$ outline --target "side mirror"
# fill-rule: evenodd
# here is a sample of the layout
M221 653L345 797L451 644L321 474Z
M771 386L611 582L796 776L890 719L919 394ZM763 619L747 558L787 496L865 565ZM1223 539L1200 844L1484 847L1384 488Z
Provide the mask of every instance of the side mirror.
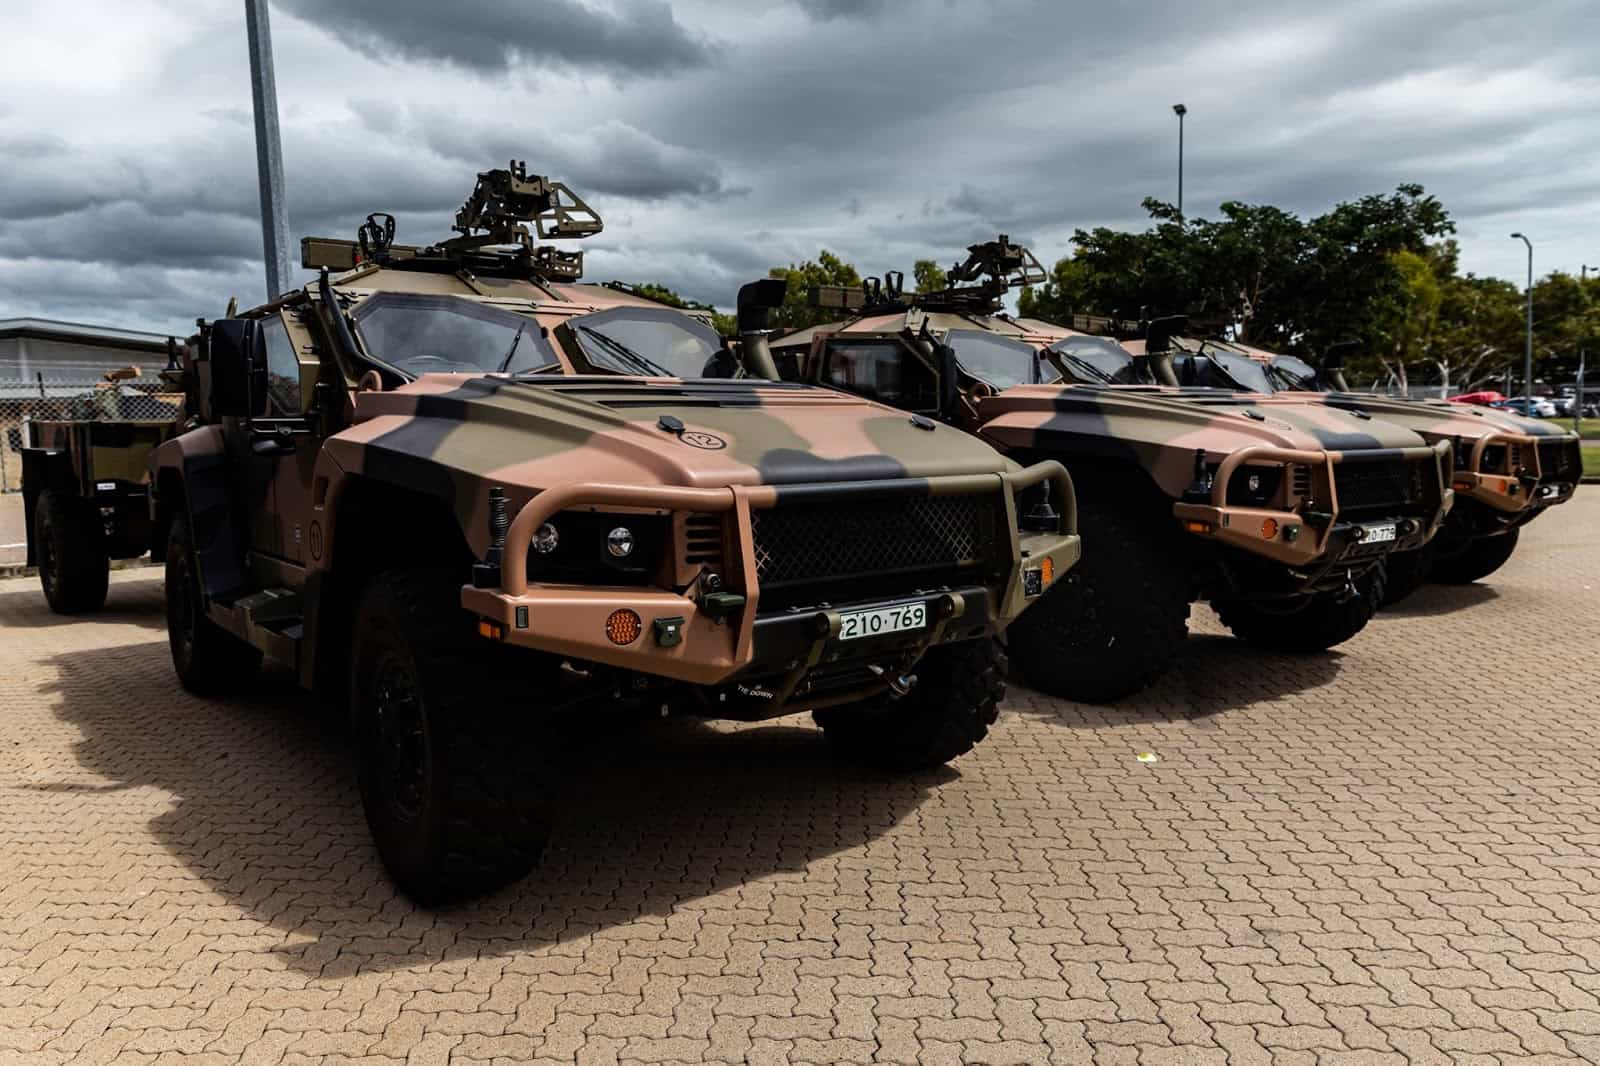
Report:
M209 365L208 414L212 417L256 417L265 413L268 395L268 379L261 323L252 319L221 319L211 324L207 338L207 361Z

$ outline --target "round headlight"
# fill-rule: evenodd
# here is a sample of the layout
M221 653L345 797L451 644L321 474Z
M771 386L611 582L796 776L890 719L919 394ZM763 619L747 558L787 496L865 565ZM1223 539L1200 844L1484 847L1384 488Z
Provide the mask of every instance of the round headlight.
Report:
M1247 480L1247 487L1249 492L1253 494L1259 494L1262 486L1262 477L1258 474L1251 474Z
M535 551L541 554L549 554L557 548L559 541L558 529L548 522L540 526L532 539L532 546Z
M611 530L607 536L606 543L607 550L613 557L624 558L630 555L634 549L634 537L632 532L629 528L619 526Z

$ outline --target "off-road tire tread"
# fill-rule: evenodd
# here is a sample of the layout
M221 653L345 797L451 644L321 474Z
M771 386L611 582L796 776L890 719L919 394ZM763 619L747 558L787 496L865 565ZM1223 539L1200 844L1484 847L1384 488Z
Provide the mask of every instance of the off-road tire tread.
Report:
M206 618L202 599L197 592L199 576L186 519L180 517L173 520L168 533L164 593L166 598L168 635L175 669L184 688L197 695L216 696L238 691L255 679L262 662L261 651ZM193 649L188 662L183 662L177 640L177 629L172 612L172 599L175 589L174 567L181 559L185 566L184 579L193 583L195 616Z
M1189 600L1187 576L1175 561L1180 546L1162 540L1146 518L1111 507L1079 504L1079 530L1083 540L1083 558L1009 627L1007 638L1009 650L1023 677L1034 687L1052 696L1088 703L1109 703L1146 688L1169 669L1187 635ZM1111 646L1088 647L1078 643L1085 630L1084 614L1093 617L1109 609L1119 617Z
M46 577L43 557L39 560L41 585L51 611L64 616L97 612L104 606L108 590L110 561L99 514L90 502L69 493L45 490L38 498L33 517L35 542L42 554L47 539L50 562L54 563L52 576Z
M1385 580L1384 593L1379 609L1390 606L1402 601L1431 579L1435 553L1431 543L1413 551L1391 553L1384 561Z
M1517 547L1520 531L1514 528L1504 533L1472 540L1461 551L1435 561L1432 580L1446 584L1470 584L1490 575L1506 563Z
M1352 638L1370 622L1385 597L1386 570L1380 563L1356 580L1358 594L1340 603L1333 593L1321 593L1303 609L1293 614L1283 614L1266 611L1247 601L1227 600L1214 601L1213 607L1224 625L1237 637L1259 647L1274 651L1305 654L1325 651Z
M990 727L997 721L999 704L1005 693L1007 657L999 642L991 637L936 647L925 654L915 670L919 681L908 695L877 706L856 705L819 711L813 715L828 740L842 755L889 770L911 772L937 768L967 753L986 738Z
M470 615L451 604L462 582L445 572L396 570L373 578L357 616L363 620L375 604L392 613L396 630L405 635L419 670L438 765L443 768L439 845L431 862L415 869L388 868L401 888L416 902L434 907L485 894L526 875L539 861L550 832L547 772L548 745L541 745L534 711L517 693L527 691L527 679L513 679L500 651L472 636ZM353 710L362 706L354 692L349 703Z

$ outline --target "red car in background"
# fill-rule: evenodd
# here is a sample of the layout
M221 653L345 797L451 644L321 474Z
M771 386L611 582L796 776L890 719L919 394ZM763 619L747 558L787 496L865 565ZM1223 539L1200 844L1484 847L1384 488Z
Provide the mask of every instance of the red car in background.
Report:
M1490 406L1505 400L1504 394L1494 391L1480 391L1478 392L1466 393L1448 398L1449 402L1482 406Z

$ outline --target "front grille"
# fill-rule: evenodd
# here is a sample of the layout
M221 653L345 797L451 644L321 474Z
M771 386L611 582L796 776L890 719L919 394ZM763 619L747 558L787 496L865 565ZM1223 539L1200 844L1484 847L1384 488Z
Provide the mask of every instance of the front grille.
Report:
M1309 498L1312 493L1312 475L1310 467L1298 463L1291 466L1292 474L1291 492L1294 497L1301 498Z
M1390 510L1403 508L1418 496L1420 487L1417 483L1415 464L1404 461L1377 461L1373 462L1343 462L1335 466L1335 485L1340 511L1345 512L1364 510Z
M1581 466L1581 456L1578 443L1574 441L1546 441L1537 443L1542 482L1546 483L1561 482L1574 482L1578 480Z
M962 580L978 581L1002 555L1009 556L1010 538L1004 527L1003 498L997 493L955 496L828 499L790 503L751 512L755 555L764 608L815 599L852 600Z

